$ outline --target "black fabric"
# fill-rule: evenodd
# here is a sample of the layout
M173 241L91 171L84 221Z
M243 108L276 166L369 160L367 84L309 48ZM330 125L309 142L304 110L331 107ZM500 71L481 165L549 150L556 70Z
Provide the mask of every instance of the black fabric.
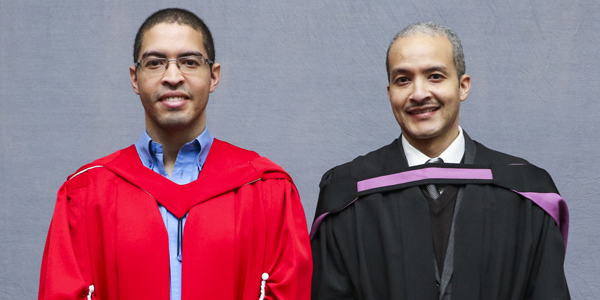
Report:
M397 299L431 300L438 299L438 289L436 285L432 228L429 205L419 186L369 193L339 213L327 215L312 241L314 267L312 292L314 299ZM490 184L470 184L465 187L460 209L456 213L454 257L452 284L452 299L466 300L471 299L570 299L563 270L564 252L563 240L555 221L534 203L506 189ZM323 177L316 216L328 211L324 208L340 208L356 197L356 188L349 182L400 172L408 168L400 142L396 140L391 144L329 171ZM516 164L529 164L524 160L491 150L478 143L474 164L485 166ZM533 188L551 190L556 187L537 183L537 178L530 178ZM346 186L354 191L339 190L341 186ZM507 183L522 184L527 189L527 183ZM339 199L346 196L352 199Z
M428 200L430 215L430 220L432 231L432 236L433 250L439 273L441 275L444 267L444 263L452 221L453 220L454 210L458 193L458 187L450 185L445 187L441 195L436 199L434 199L427 194L424 190L422 190L423 194Z
M442 193L437 199L434 199L423 190L424 195L427 199L429 204L430 211L433 216L437 216L450 205L452 209L453 210L454 205L449 204L455 203L458 190L456 186L451 185L445 187Z

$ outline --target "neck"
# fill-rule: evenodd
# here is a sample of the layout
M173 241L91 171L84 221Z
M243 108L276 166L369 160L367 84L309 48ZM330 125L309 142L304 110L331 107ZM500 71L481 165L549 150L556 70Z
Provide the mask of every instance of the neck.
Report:
M156 128L147 124L146 129L149 136L157 143L161 144L163 148L163 165L170 178L180 149L186 144L197 138L205 129L205 125L203 124L197 128L190 128L183 130L166 130L162 128Z
M452 143L458 136L459 131L457 126L456 128L447 134L442 136L434 137L427 139L420 139L412 137L405 135L407 141L414 147L421 152L427 156L431 158L439 157Z

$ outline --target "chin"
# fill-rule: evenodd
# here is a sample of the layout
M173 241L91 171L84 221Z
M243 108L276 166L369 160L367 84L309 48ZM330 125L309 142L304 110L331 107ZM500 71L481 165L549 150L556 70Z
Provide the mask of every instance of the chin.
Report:
M435 138L441 135L439 128L416 128L408 129L408 127L405 131L403 128L402 132L411 137L414 139L423 140L428 140L434 138Z
M161 120L160 119L157 123L159 127L164 129L165 130L182 130L187 128L191 126L192 122L189 120L182 118L176 118L172 117L170 118L165 118Z

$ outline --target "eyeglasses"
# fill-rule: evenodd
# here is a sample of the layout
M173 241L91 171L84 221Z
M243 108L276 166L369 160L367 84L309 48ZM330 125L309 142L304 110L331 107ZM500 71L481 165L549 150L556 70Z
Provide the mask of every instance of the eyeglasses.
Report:
M194 75L201 70L204 65L208 65L211 66L214 62L209 59L207 59L200 55L193 55L191 56L185 56L170 60L166 58L152 57L148 57L136 62L135 67L140 69L141 72L147 75L154 76L164 75L171 62L175 62L182 73Z

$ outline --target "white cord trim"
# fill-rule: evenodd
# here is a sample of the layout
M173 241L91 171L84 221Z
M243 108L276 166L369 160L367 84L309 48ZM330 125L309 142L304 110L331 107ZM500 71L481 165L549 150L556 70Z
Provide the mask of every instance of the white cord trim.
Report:
M89 292L87 298L88 300L92 300L92 295L94 292L95 288L93 284L89 286Z
M91 169L102 167L105 167L101 165L95 165L97 166L92 166L78 172L73 175L69 178L67 179L69 180L87 171Z
M262 281L261 282L261 287L260 289L261 293L259 299L260 300L264 300L265 294L266 280L268 280L269 276L269 274L267 273L263 273L261 277Z
M252 181L244 184L239 187L241 187L247 185L249 185L262 180L262 178L258 178L258 179Z

